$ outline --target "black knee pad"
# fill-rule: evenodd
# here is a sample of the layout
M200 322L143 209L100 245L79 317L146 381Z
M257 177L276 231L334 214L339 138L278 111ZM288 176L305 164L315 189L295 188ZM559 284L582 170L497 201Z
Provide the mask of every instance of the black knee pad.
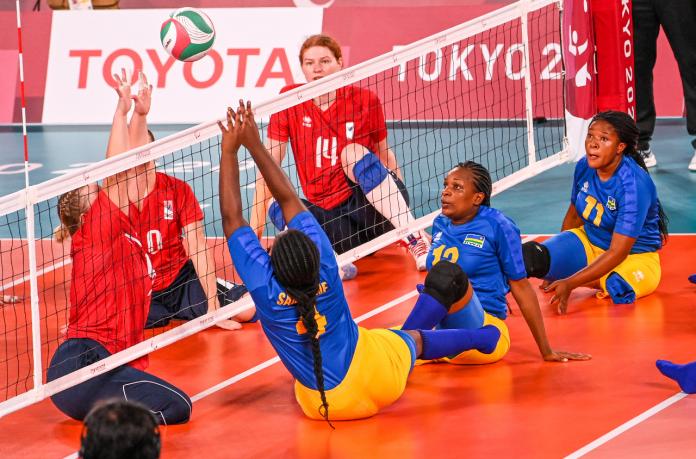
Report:
M432 267L425 279L423 292L428 294L445 306L449 310L452 305L464 296L467 290L469 283L468 278L466 274L459 265L445 260L442 260Z
M550 254L547 247L534 241L523 243L522 248L524 262L528 277L543 278L548 272L550 268Z

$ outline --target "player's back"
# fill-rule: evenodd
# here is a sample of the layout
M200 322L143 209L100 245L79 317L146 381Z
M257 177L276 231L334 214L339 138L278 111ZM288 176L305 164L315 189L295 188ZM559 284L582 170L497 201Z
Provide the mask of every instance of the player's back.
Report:
M250 227L244 226L233 233L228 242L235 267L255 302L260 321L264 331L283 362L296 379L309 388L316 388L311 342L295 306L295 301L278 281L272 269L270 257L262 247ZM320 255L319 285L316 298L316 314L326 389L330 389L342 381L350 365L357 342L358 334L357 326L353 320L345 298L335 258L329 242L318 223L310 213L306 211L294 217L288 224L288 228L302 231L317 245Z
M127 216L116 207L105 192L101 191L84 217L82 226L72 237L71 255L73 261L70 294L71 306L67 338L90 338L102 344L109 352L116 353L143 340L143 327L148 310L152 285L147 257L138 240L133 236L134 229Z

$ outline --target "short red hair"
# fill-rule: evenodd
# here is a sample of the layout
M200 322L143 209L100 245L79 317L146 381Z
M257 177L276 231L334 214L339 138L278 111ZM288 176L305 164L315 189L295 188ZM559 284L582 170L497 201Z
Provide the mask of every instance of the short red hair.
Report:
M318 46L328 48L332 53L337 61L342 58L341 48L338 42L333 38L327 35L318 34L308 37L304 42L300 50L299 57L300 63L302 63L304 54L307 49Z

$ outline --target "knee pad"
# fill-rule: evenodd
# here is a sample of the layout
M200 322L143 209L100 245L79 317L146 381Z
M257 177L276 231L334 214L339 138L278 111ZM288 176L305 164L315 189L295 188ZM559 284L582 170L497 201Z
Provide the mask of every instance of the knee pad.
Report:
M268 211L268 215L269 219L279 231L283 231L286 226L281 207L274 199L269 207Z
M635 302L636 298L635 292L632 286L622 277L618 273L614 272L607 277L606 284L606 289L615 304L630 304Z
M374 153L369 152L356 162L353 168L353 173L359 186L365 194L367 194L379 185L385 179L388 174L387 170Z
M522 248L523 258L528 277L543 278L548 273L550 266L550 257L549 250L543 245L535 241L523 243Z
M464 296L469 285L468 277L459 265L445 260L442 260L432 267L425 279L424 284L423 292L431 296L441 303L448 311L454 303Z

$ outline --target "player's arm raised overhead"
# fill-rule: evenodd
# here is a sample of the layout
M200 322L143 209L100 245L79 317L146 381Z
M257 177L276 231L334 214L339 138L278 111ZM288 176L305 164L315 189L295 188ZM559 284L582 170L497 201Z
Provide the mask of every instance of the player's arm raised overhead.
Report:
M240 121L241 111L234 112L229 106L226 115L227 120L226 126L218 120L218 125L222 133L220 169L219 180L220 206L224 233L227 240L238 228L248 225L242 214L242 207L239 177L238 151L241 144L239 132L241 128Z
M247 102L245 108L242 99L236 115L243 117L240 130L240 141L248 149L268 187L273 197L281 207L285 221L289 222L299 213L307 209L297 195L295 190L280 166L268 151L260 139L259 130L254 118L251 102Z
M260 239L263 234L263 229L271 197L271 193L269 188L261 173L257 173L255 188L250 217L250 225ZM268 152L277 165L280 166L287 152L287 142L281 142L268 138L265 145Z

